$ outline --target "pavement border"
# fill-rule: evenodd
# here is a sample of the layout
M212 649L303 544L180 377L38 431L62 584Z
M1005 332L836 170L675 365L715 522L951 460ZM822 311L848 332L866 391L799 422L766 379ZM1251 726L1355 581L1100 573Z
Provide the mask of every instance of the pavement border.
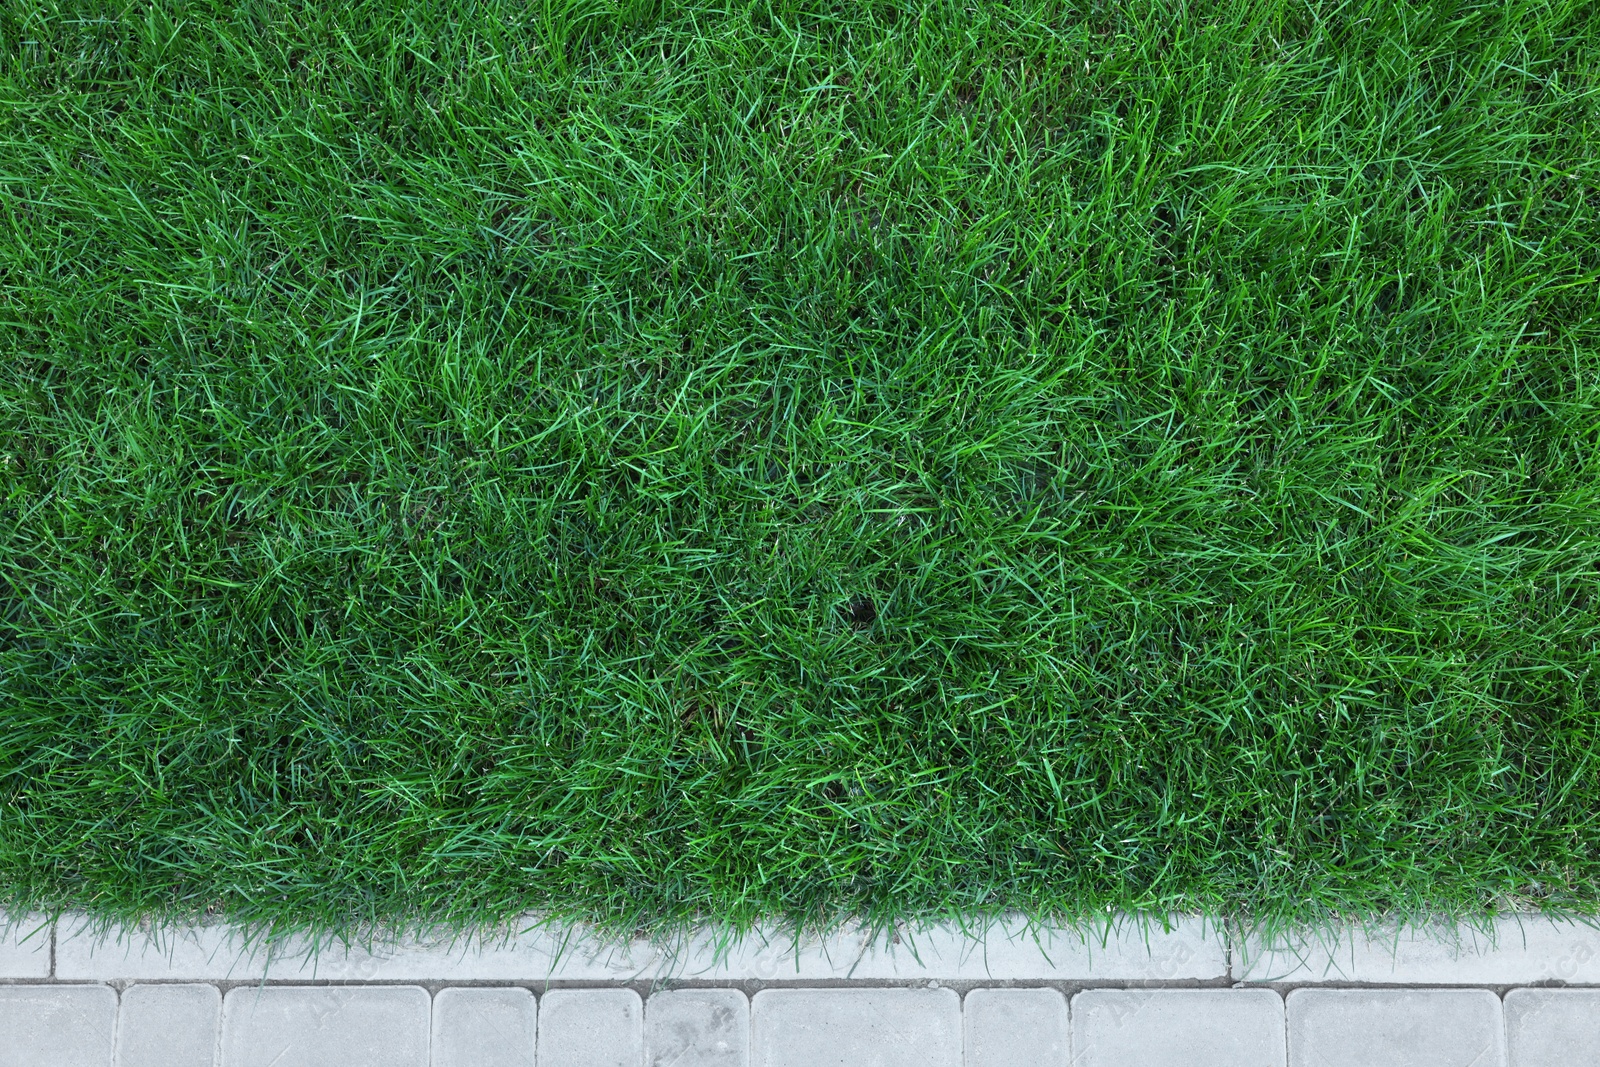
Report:
M1270 937L1251 935L1233 938L1235 980L1243 984L1282 984L1520 986L1547 984L1600 984L1600 928L1578 920L1516 914L1499 916L1482 927L1438 922L1389 923L1280 934Z
M673 942L604 940L585 928L531 925L521 932L317 947L303 938L288 938L270 953L235 927L133 928L105 926L76 915L64 917L58 928L37 914L0 921L0 983L161 982L468 985L490 983L552 987L671 983L675 987L893 986L937 981L960 985L1045 986L1067 990L1104 986L1243 986L1352 988L1405 986L1600 987L1600 928L1584 921L1509 914L1484 927L1430 923L1357 926L1266 937L1234 931L1197 918L1179 918L1163 924L1141 917L1095 930L1002 920L976 932L951 924L896 928L874 938L863 926L846 926L825 937L794 938L768 928L738 938L710 927Z
M639 980L805 982L899 982L929 980L1225 981L1230 976L1226 938L1219 925L1187 917L1164 924L1137 918L1099 931L1002 920L976 930L949 923L874 932L863 926L846 926L823 937L800 938L769 927L741 935L711 927L675 941L606 940L583 928L535 926L523 931L439 939L316 946L302 938L290 938L268 950L233 927L220 925L179 930L103 927L80 917L68 917L56 938L54 977L59 980L122 981L338 980L371 983L406 981L567 981L624 983Z

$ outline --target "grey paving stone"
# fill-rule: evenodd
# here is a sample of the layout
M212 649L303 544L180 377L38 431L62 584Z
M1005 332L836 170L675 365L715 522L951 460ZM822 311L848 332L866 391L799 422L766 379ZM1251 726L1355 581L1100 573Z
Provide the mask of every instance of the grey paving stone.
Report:
M942 980L1037 979L1088 981L1216 979L1227 973L1227 947L1218 928L1199 919L1181 916L1164 925L1144 917L1121 917L1095 928L1041 926L1014 917L983 923L905 927L886 932L857 924L796 940L789 932L768 926L738 937L725 927L705 926L667 943L638 939L620 943L597 937L583 927L555 926L529 921L528 927L477 931L466 937L386 939L367 944L313 946L303 939L289 937L268 950L233 927L215 925L153 931L134 928L101 929L80 915L62 920L56 950L56 977L74 980L189 981L223 980L462 981L623 981L670 978L717 980L937 979Z
M1501 1002L1488 990L1343 990L1303 989L1291 992L1287 999L1289 1067L1506 1067L1505 1045Z
M534 1067L538 1010L533 995L523 988L451 988L442 990L433 998L432 1067Z
M22 986L0 987L0 1067L108 1067L111 1060L117 1003L116 991L104 986Z
M1368 929L1355 927L1298 934L1280 934L1270 939L1248 936L1236 944L1235 973L1244 982L1350 982L1423 985L1517 985L1555 980L1568 983L1600 983L1600 929L1580 923L1558 921L1535 915L1509 915L1498 918L1487 931L1448 924L1390 925Z
M1518 989L1508 993L1503 1001L1510 1067L1572 1067L1600 1065L1600 990Z
M1063 994L1051 989L978 989L968 993L963 1004L963 1020L966 1067L1047 1067L1066 1064L1070 1048L1067 1002Z
M751 1013L751 1067L959 1067L962 1059L960 998L949 989L784 989L760 991L753 999Z
M430 999L426 990L416 987L265 987L256 985L234 988L223 1000L223 1067L427 1067L429 1058Z
M0 916L0 978L21 979L49 977L51 966L51 927L46 919L40 916Z
M638 995L629 989L561 990L546 992L541 999L538 1026L538 1062L541 1067L640 1067L643 1059L642 1006Z
M153 930L120 927L102 928L81 917L64 918L57 930L56 978L71 980L174 980L183 981L315 978L295 955L296 946L282 946L271 954L230 926L215 925ZM377 975L340 975L332 977L373 978Z
M783 939L768 947L780 950L775 960L760 955L743 966L772 967L752 976L766 979L809 978L987 980L1163 980L1220 978L1227 972L1226 946L1220 931L1200 919L1179 918L1164 928L1159 922L1126 918L1104 927L1084 929L1031 925L1015 917L964 927L953 923L903 927L875 938L864 928L855 928L803 949L801 958L792 962Z
M747 998L739 990L703 989L654 993L645 1003L646 1067L749 1067L749 1007Z
M645 1067L750 1067L750 1001L737 989L681 989L652 995L645 1003Z
M1283 1000L1274 991L1239 989L1197 990L1092 990L1079 993L1071 1000L1073 1067L1282 1067L1286 1061Z
M220 1029L221 995L213 985L134 985L122 993L118 1019L115 1062L116 1067L215 1067Z

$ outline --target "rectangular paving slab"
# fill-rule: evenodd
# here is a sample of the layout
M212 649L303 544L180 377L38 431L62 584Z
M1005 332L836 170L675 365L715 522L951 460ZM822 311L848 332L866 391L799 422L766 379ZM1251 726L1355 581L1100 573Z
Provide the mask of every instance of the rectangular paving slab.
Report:
M0 988L0 1067L107 1067L111 1059L117 1007L116 991L103 986L19 985Z
M881 930L857 924L802 938L772 926L739 935L713 926L666 941L639 939L620 941L596 936L583 928L534 925L467 937L380 939L355 943L285 938L271 945L226 925L154 930L96 926L80 916L62 920L56 947L56 977L70 980L143 981L309 980L441 982L574 980L578 981L695 980L1034 980L1099 981L1217 979L1227 974L1227 946L1219 928L1196 918L1179 918L1167 923L1129 918L1086 929L1032 925L1015 918L963 926L949 923Z
M232 989L225 997L223 1015L223 1067L429 1067L430 999L427 990L417 987L265 987L254 985Z
M1600 983L1600 930L1581 923L1558 921L1535 915L1499 917L1488 929L1437 924L1358 927L1242 939L1235 954L1236 980L1247 982L1327 982L1429 985L1509 985L1547 982Z
M534 1067L537 1032L537 1005L529 990L518 988L450 988L439 991L433 998L432 1067Z
M121 998L117 1028L115 1067L215 1067L220 1028L221 996L215 986L200 984L174 984L170 985L135 985L124 991Z
M1505 1067L1506 1059L1501 1003L1497 996L1489 990L1343 990L1301 989L1290 993L1287 999L1289 1067Z
M658 992L649 997L645 1004L646 1067L749 1067L749 1007L747 997L736 989L694 989Z
M878 989L767 989L754 995L751 1011L751 1067L854 1067L960 1067L962 1056L961 999L950 989Z
M318 977L299 955L302 945L288 941L269 950L262 942L235 928L221 925L148 929L92 924L81 917L67 917L57 927L56 977L67 980L136 981L211 981L277 979L306 979ZM375 974L340 974L333 977L376 978Z
M1062 994L1052 989L977 989L968 993L963 1004L965 1067L1041 1067L1066 1063L1070 1047L1067 1000Z
M1517 989L1509 992L1503 1001L1510 1067L1574 1067L1600 1064L1600 990Z
M1281 997L1271 990L1182 990L1136 989L1132 990L1088 990L1075 995L1071 1005L1073 1066L1081 1067L1285 1067L1284 1009Z
M1127 920L1098 928L1076 929L1028 924L1016 918L964 927L955 924L907 925L873 935L862 927L807 950L797 961L786 955L783 941L768 947L779 950L776 957L758 955L753 962L763 970L756 976L775 981L801 977L867 980L1147 980L1218 979L1227 973L1226 943L1219 929L1200 920L1184 918L1165 926L1152 920Z

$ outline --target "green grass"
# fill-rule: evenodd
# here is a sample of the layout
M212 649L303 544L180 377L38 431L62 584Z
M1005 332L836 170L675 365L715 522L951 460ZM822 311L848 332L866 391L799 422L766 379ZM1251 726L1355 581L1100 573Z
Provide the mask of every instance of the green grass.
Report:
M1289 921L1422 908L1464 914L1512 904L1594 912L1600 900L1600 7L1582 0L1203 0L745 4L5 0L0 36L0 897L13 905L176 916L209 910L303 927L418 918L463 924L532 909L615 924L1022 910L1081 917L1114 909L1179 909Z

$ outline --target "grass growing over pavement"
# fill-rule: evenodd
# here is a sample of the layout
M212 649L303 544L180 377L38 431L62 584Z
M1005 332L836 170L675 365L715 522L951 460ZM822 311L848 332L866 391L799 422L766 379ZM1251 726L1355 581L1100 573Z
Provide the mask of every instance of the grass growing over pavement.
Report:
M415 916L460 923L535 909L623 924L683 919L1176 908L1287 919L1420 907L1462 912L1509 901L1592 911L1600 897L1600 8L1578 0L729 3L342 3L5 0L0 39L0 894L13 904L182 915L209 908L302 926Z

